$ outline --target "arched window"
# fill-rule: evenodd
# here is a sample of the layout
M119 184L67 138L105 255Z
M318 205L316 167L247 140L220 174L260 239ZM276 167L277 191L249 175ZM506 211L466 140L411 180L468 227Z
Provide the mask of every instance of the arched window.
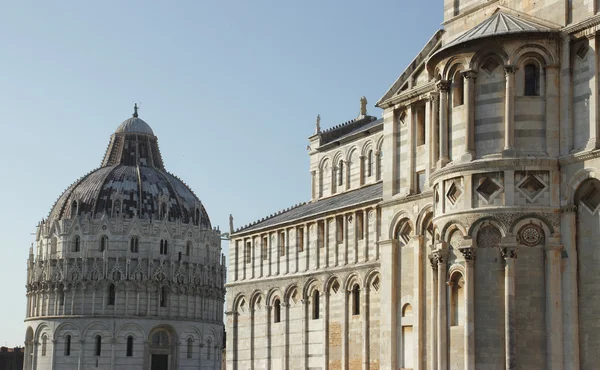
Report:
M367 177L371 177L372 176L374 171L373 170L374 163L373 156L373 150L369 150L367 157Z
M279 323L281 318L280 314L281 312L281 304L279 299L276 299L273 306L274 319L274 323Z
M458 273L454 273L452 276L450 281L451 293L450 300L451 298L450 311L450 326L464 326L465 308L464 285L464 279L462 274Z
M193 357L193 340L192 338L188 338L187 341L187 358L190 359Z
M107 305L111 306L115 305L116 293L115 285L114 284L110 284L108 290L108 296Z
M319 319L319 315L320 311L319 302L320 297L319 292L318 290L315 290L312 295L312 304L313 302L312 311L312 317L314 320Z
M130 240L130 251L133 253L138 253L139 251L139 240L137 236L133 236Z
M153 346L158 347L166 347L170 346L170 337L165 331L161 330L156 332L152 335L152 339L151 342Z
M133 336L128 336L127 341L126 356L128 357L132 357L133 355Z
M102 337L99 335L97 335L95 339L95 356L101 356L102 344Z
M207 359L211 359L211 352L212 342L210 338L209 338L207 342Z
M115 200L113 204L113 214L116 218L117 217L121 215L121 201L119 200Z
M77 215L78 211L78 205L77 201L73 201L71 205L71 218L73 218Z
M81 237L77 236L74 238L73 251L74 252L79 252L80 250L80 238Z
M464 104L464 79L463 75L461 71L457 71L454 76L452 83L452 89L453 107L460 106Z
M67 335L65 339L65 346L64 355L66 356L70 356L71 350L71 335Z
M352 290L352 314L355 315L359 315L360 313L360 289L358 285L359 284L355 284Z
M42 338L42 343L41 356L46 356L47 350L47 336L44 334Z
M344 165L343 160L341 160L339 161L338 172L338 185L341 186L343 185L344 176Z
M161 239L160 244L160 254L163 255L167 255L168 253L168 244L167 240Z
M535 64L531 63L524 66L524 96L540 96L539 69Z
M186 256L190 256L191 255L192 243L191 241L188 241L186 245Z
M100 244L100 251L103 252L108 249L108 237L104 235L104 236L101 237Z
M164 286L161 288L159 300L160 302L160 307L167 307L168 297L168 290L166 286Z

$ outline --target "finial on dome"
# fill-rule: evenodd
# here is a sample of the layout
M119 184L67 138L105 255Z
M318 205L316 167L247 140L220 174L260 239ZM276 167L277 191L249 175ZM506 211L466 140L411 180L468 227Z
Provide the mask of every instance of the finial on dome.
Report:
M137 119L138 115L138 107L136 102L134 105L134 110L133 117L136 117Z

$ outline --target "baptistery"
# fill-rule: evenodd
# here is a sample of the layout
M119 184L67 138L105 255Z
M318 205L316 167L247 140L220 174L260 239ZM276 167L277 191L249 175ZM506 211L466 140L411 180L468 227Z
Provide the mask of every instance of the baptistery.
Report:
M27 301L24 369L184 369L219 369L223 336L222 310L224 299L225 264L220 246L221 232L212 226L208 215L201 201L183 181L165 169L156 136L150 126L139 117L136 104L133 116L121 123L112 135L100 167L88 173L69 186L57 200L47 216L37 226L35 244L31 246L27 266Z

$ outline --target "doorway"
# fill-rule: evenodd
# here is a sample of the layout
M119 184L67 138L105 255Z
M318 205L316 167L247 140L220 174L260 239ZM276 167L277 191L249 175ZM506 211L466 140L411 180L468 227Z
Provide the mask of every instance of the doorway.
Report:
M160 354L152 354L151 365L151 370L168 370L168 355Z

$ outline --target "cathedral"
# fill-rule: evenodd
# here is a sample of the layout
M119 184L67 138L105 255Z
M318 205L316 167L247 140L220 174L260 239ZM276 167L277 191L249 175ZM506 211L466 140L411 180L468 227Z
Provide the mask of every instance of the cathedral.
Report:
M600 28L600 0L443 0L444 28L434 34L376 104L382 114L369 115L364 97L357 118L324 130L319 117L309 144L311 199L230 231L226 318L228 370L345 370L406 369L417 370L594 370L600 362L600 180L599 56L596 35Z
M148 369L152 370L197 369L220 369L224 335L223 318L225 259L221 252L221 232L211 226L207 212L199 199L183 181L166 170L159 149L158 140L150 126L138 116L136 104L133 116L122 123L112 135L100 167L79 178L58 198L47 217L38 224L34 246L30 250L27 265L27 299L24 370L74 369Z

